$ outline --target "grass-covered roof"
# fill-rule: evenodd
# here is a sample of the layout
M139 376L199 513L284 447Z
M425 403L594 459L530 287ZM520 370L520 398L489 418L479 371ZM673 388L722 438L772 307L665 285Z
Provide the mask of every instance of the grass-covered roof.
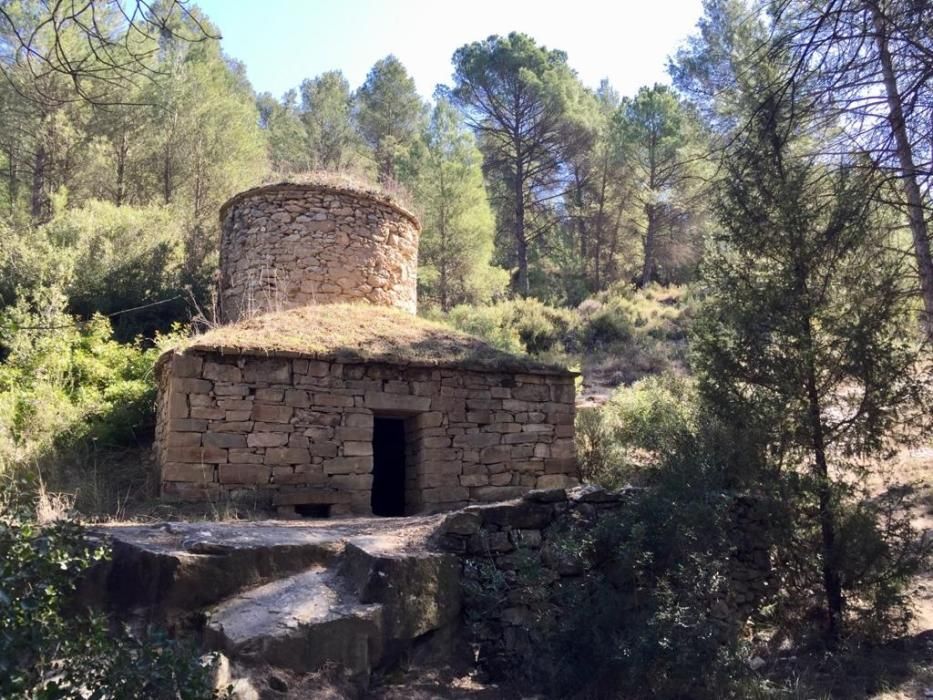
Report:
M502 351L477 338L442 324L417 317L398 309L361 304L323 304L270 313L216 328L190 338L162 358L172 352L201 351L258 356L287 356L352 363L373 362L425 367L453 367L473 370L554 374L572 374L567 368L539 362L529 357Z

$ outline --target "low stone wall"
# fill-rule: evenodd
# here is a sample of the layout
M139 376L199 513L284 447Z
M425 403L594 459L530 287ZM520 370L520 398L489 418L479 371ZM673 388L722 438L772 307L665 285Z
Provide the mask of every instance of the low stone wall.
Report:
M577 475L573 435L574 409L574 377L570 374L516 374L382 364L354 364L289 357L233 356L190 350L183 354L168 355L159 366L160 387L156 439L164 498L197 501L223 497L256 499L281 505L318 502L330 506L330 514L369 514L372 482L374 416L405 417L407 431L406 512L434 512L482 502L514 498L531 489L571 485Z
M533 490L521 499L493 505L474 505L448 515L436 534L438 548L459 555L462 563L463 609L467 636L477 651L479 663L496 678L512 678L538 666L548 647L548 636L567 617L578 612L577 606L594 574L625 579L629 571L613 572L611 559L590 550L600 538L599 531L602 526L612 527L612 517L641 497L645 490L632 488L613 493L595 486L585 486L573 489ZM736 496L733 515L737 527L742 527L742 541L732 560L730 589L736 592L735 599L718 603L709 613L726 628L746 618L773 582L768 546L759 539L761 519L767 511L760 500ZM620 604L638 606L635 597Z
M325 186L281 184L249 190L234 197L221 210L222 235L220 247L220 301L222 318L228 323L264 312L311 304L342 302L360 302L397 307L415 313L416 307L418 241L420 226L414 217L397 206L367 194Z

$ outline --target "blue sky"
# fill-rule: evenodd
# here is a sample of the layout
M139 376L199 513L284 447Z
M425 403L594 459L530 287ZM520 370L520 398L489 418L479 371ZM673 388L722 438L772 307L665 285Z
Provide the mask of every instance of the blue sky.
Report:
M525 32L547 47L563 49L585 84L594 88L605 76L621 94L633 94L640 85L669 81L665 71L666 59L693 30L702 12L701 0L619 0L601 3L594 0L533 1L519 0L472 0L449 2L414 0L194 0L222 30L224 51L245 63L249 78L257 92L269 91L277 97L303 80L330 69L341 69L354 89L361 84L373 62L393 52L414 76L420 94L429 98L437 83L450 83L452 54L459 46L495 34L505 34L514 30Z

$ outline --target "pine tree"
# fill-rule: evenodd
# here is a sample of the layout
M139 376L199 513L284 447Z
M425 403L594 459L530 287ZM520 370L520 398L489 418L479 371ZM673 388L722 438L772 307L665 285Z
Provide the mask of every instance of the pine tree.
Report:
M696 365L704 395L724 423L761 437L762 453L777 471L800 473L802 487L812 500L820 544L819 556L827 636L832 643L841 635L846 611L846 592L840 538L841 480L855 473L854 460L880 456L916 398L914 342L903 332L908 322L904 298L907 274L902 257L889 254L891 230L875 191L884 184L855 158L834 163L813 154L813 115L793 100L794 91L771 91L764 80L746 129L727 153L716 204L720 226L704 269L711 294L695 340ZM753 472L743 475L746 486L767 486L775 472Z

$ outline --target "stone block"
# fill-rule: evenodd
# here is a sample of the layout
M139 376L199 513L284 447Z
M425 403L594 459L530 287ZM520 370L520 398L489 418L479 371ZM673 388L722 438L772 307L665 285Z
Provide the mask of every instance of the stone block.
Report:
M266 449L265 454L265 464L303 464L310 463L310 455L308 449L293 447L271 447Z
M449 487L432 488L423 490L423 499L426 504L437 503L449 503L469 500L470 490L459 486L451 486Z
M327 483L333 487L338 489L350 491L357 490L366 491L370 491L372 486L372 474L337 474L339 475L330 476Z
M256 421L260 421L270 423L289 423L293 415L294 409L290 406L278 404L255 403L253 407L252 412L252 418Z
M222 448L246 448L246 436L242 434L232 433L223 433L208 432L203 434L203 445L208 446Z
M309 452L311 456L322 457L327 458L336 457L339 451L339 444L334 442L314 442L309 445Z
M168 400L168 414L174 418L189 418L188 395L175 392L170 392Z
M228 462L227 450L214 447L172 447L166 449L164 452L166 462L186 463L195 464L212 464Z
M432 399L428 397L385 393L381 392L366 392L364 399L364 405L371 410L382 411L419 412L428 411L431 407Z
M506 445L511 445L527 443L535 443L542 439L541 434L535 433L528 433L523 432L519 433L509 433L501 435L501 442Z
M441 533L464 536L469 536L479 532L482 525L482 521L479 515L475 513L461 511L450 515L444 520L440 528Z
M249 395L249 387L243 384L236 384L216 382L214 385L214 394L217 396L225 396L244 397Z
M211 465L167 462L162 465L161 474L162 481L197 482L207 483L213 481L214 473L214 467Z
M241 422L248 421L252 413L252 409L246 410L226 410L224 420L228 422Z
M286 405L294 407L301 407L306 408L311 405L309 393L305 391L292 389L285 392L284 401Z
M575 400L575 386L572 380L564 382L551 384L550 391L552 400L559 403L569 404L573 404Z
M354 456L373 456L373 444L370 442L357 442L349 441L342 444L343 456L353 457Z
M372 430L374 423L374 419L372 413L347 413L344 417L343 424L349 428L363 428Z
M306 370L304 373L312 377L323 377L328 376L330 369L330 363L323 361L308 361Z
M255 392L255 399L258 402L273 403L277 404L282 402L285 394L285 390L281 388L270 388L258 388Z
M489 478L488 484L494 486L509 486L512 482L512 473L506 470L501 472L492 474Z
M252 433L247 436L247 445L250 447L278 447L285 446L288 441L288 434L283 432L279 433L273 432L264 432L260 433Z
M526 493L523 498L528 501L540 503L557 503L566 501L568 497L566 490L562 487L554 487L542 486ZM540 481L546 477L539 477Z
M313 398L312 405L318 407L329 407L348 408L354 406L354 400L352 396L337 394L315 392Z
M201 445L201 433L193 432L168 432L165 437L162 443L162 447L195 447Z
M264 460L264 454L248 449L228 449L228 459L230 463L245 464L262 464Z
M359 456L361 457L338 457L327 459L323 462L323 472L330 475L341 474L368 474L372 472L373 462L371 457Z
M172 358L170 365L171 369L169 370L174 377L183 378L197 378L201 376L203 361L200 357L189 354L175 354Z
M242 371L244 380L251 383L261 382L273 384L291 384L290 362L286 359L257 359L251 358L246 361Z
M244 463L237 464L231 463L218 466L218 474L220 483L261 484L268 484L270 477L270 472L269 468L262 465L248 463Z
M203 379L180 377L172 377L170 391L183 394L206 394L210 392L213 386L212 382Z
M505 461L512 456L512 447L508 445L494 445L483 449L480 451L480 461L486 464L491 464Z
M532 401L536 402L547 401L551 400L551 395L549 387L543 384L523 384L512 389L512 398L522 401Z
M273 505L279 506L284 505L325 504L350 503L351 497L348 492L324 488L316 488L314 489L281 491L273 496Z
M461 486L470 487L485 486L490 484L490 477L486 474L479 473L475 474L464 474L459 476L459 483Z
M291 423L283 423L261 422L257 421L253 423L253 432L278 432L289 433L294 432L295 428Z
M551 446L551 456L554 458L573 458L575 455L575 440L564 438L554 440Z
M471 495L474 500L488 502L513 499L521 496L527 489L517 486L487 486L485 487L477 487L470 490Z
M501 438L498 433L470 433L469 434L454 436L452 443L454 447L482 448L500 444Z
M335 439L342 442L347 441L366 442L371 443L373 436L373 432L372 428L359 428L339 427L334 430L334 435Z
M218 420L222 420L226 417L226 412L224 409L208 407L194 406L189 411L191 418L196 419Z
M510 531L509 535L511 540L516 547L520 547L537 548L541 546L542 542L542 534L540 530L532 529L516 529Z
M205 379L216 381L235 383L242 381L242 375L240 369L234 365L230 364L223 364L209 361L204 364L202 375Z
M254 423L251 421L218 421L211 424L211 430L214 432L233 432L250 433L254 428ZM205 431L207 422L205 420Z
M214 397L209 394L195 394L187 395L179 394L175 396L186 397L187 402L190 406L207 407L216 407L219 405L216 401Z
M443 424L444 414L438 411L430 411L417 415L413 420L414 426L419 429L423 429L439 427Z

